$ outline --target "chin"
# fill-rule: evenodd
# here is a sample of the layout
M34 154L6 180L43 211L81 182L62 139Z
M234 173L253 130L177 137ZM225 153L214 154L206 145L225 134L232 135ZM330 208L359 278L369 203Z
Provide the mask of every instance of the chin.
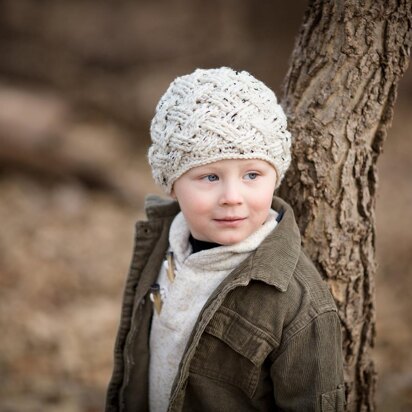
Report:
M221 239L214 242L225 246L230 246L238 243L245 239L245 237L224 237Z

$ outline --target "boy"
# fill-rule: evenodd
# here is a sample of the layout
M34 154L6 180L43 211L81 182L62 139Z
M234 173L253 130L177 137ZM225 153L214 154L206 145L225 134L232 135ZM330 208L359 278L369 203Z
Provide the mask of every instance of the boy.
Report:
M300 411L342 411L344 400L340 325L334 303L326 285L301 249L300 235L291 208L282 200L273 196L289 165L291 140L286 127L286 118L272 91L247 72L237 72L225 67L219 69L197 70L192 74L175 79L159 102L151 127L152 146L148 152L154 178L175 201L165 201L153 196L147 198L146 211L149 221L137 223L134 255L125 290L121 322L116 344L114 370L107 397L107 411L268 411L277 410Z

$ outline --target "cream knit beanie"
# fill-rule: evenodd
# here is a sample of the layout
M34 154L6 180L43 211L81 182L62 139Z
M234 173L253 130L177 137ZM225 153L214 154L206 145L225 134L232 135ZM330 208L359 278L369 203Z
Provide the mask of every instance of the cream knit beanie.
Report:
M264 159L275 167L278 177L278 187L290 163L291 136L287 128L286 117L273 92L261 82L245 71L238 72L226 67L216 69L197 69L191 74L176 78L159 101L150 129L152 144L149 150L148 157L154 179L169 195L175 181L189 169L224 159Z

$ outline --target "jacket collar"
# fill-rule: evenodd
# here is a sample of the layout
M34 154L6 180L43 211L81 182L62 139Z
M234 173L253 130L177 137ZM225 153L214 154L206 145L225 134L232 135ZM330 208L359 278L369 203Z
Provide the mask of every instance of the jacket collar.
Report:
M274 230L267 236L256 250L247 260L247 264L242 273L250 279L262 281L275 287L283 292L286 291L298 261L301 249L301 238L299 230L295 220L292 208L283 200L275 196L272 202L272 208L281 214L282 218ZM155 219L169 218L176 215L180 210L178 203L174 200L162 198L156 195L150 195L146 198L145 205L145 210L149 221Z
M151 194L146 197L144 206L146 215L149 221L153 219L160 218L164 218L176 215L180 210L178 203L175 200L163 198L157 195Z
M254 255L250 275L252 279L260 280L272 285L279 289L280 291L285 292L296 267L301 250L301 238L299 230L295 220L292 208L284 201L278 197L274 197L272 203L272 208L283 215L275 230L270 233L257 249Z

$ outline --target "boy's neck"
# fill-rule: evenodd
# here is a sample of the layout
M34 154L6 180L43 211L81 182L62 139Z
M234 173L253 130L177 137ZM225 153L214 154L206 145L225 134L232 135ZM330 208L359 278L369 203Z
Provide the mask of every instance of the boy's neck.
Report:
M192 253L196 253L205 250L211 249L216 247L221 246L221 244L199 240L195 238L190 234L189 239L189 241L192 247Z

